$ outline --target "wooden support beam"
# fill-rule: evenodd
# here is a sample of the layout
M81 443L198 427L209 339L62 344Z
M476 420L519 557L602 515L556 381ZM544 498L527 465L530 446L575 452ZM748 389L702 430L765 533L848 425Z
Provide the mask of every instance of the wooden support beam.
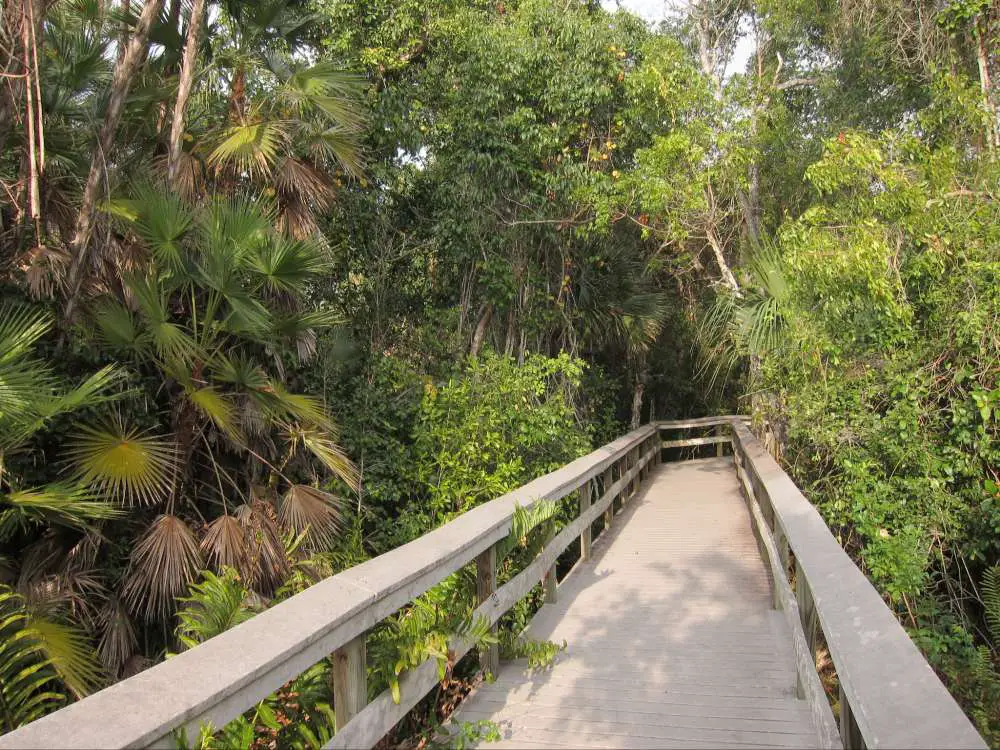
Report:
M580 559L584 561L589 560L591 555L592 537L591 525L587 524L580 536ZM580 489L580 516L584 515L591 505L592 499L592 482L588 480Z
M334 652L332 659L333 663L332 674L336 728L338 731L367 705L367 682L366 635L362 633Z
M662 441L662 449L671 448L690 447L715 444L722 444L730 442L730 437L727 435L711 435L709 436L671 440L666 440Z
M720 438L726 438L726 427L720 424L715 427L715 435ZM724 454L724 443L719 441L716 445L716 453L717 457L722 457Z
M496 545L492 545L476 558L477 572L477 604L483 604L496 592L496 569L497 565L496 552ZM480 665L483 671L495 675L499 673L499 651L497 643L481 648L479 653ZM495 635L497 629L495 625L491 629Z

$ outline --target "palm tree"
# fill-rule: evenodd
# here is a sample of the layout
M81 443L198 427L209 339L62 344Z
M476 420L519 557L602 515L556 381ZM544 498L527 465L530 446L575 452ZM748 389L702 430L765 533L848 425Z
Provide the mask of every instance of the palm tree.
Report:
M96 474L87 479L74 464L67 479L41 486L26 486L21 478L19 456L58 416L95 406L106 400L109 387L118 379L119 371L112 367L102 369L72 389L63 388L47 363L32 356L37 343L50 329L53 321L47 313L0 304L0 545L19 550L18 565L8 564L19 591L0 586L0 631L0 670L4 685L0 721L9 727L36 716L28 706L58 704L63 692L84 696L103 683L103 674L85 631L68 620L86 619L85 596L104 592L82 557L94 525L119 517L121 511L94 490L92 479L99 484L107 479ZM54 531L66 528L76 540L68 551L60 549ZM34 677L14 672L30 663L39 670ZM53 679L62 685L53 692Z
M314 397L289 392L281 382L287 353L306 361L315 353L315 331L337 321L329 310L309 308L306 292L324 270L325 249L316 240L291 238L272 229L274 209L262 210L246 201L219 199L197 208L152 187L139 189L133 199L112 201L109 209L122 220L125 242L138 242L146 256L137 267L122 274L116 296L93 304L89 315L101 341L140 372L163 383L157 417L169 430L176 470L160 472L153 484L140 488L129 486L131 503L158 509L136 543L123 591L127 605L150 620L164 619L204 565L234 567L259 594L272 593L290 573L284 544L288 534L304 535L308 548L327 547L339 530L339 503L334 496L315 487L325 469L352 488L356 482L355 470L337 443L337 430L324 405ZM98 441L79 443L77 457L88 468L99 447Z

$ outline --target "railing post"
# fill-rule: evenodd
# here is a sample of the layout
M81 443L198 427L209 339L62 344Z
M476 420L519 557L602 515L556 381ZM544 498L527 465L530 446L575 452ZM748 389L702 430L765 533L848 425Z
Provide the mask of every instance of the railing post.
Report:
M604 515L604 531L610 530L614 514L614 505L615 499L612 495ZM602 480L603 494L609 493L613 483L613 464L605 470Z
M720 442L716 444L716 453L717 457L722 457L724 454L724 444ZM717 437L722 437L724 434L725 425L720 424L715 427L715 433Z
M367 673L366 650L366 634L362 633L333 653L333 663L332 676L334 699L335 722L337 731L341 729L359 712L367 705Z
M864 741L852 712L849 702L842 686L839 689L839 707L840 717L839 728L843 745L846 750L864 750L865 746Z
M592 537L592 533L591 524L587 524L581 533L580 542L580 558L584 561L589 560L591 555ZM592 495L593 480L588 480L580 489L580 514L581 516L591 507L593 494Z
M815 665L816 651L816 644L818 632L818 616L809 586L800 564L796 559L795 594L802 626L811 659ZM801 675L797 679L797 695L800 699L805 697L805 687L802 682Z
M497 566L496 551L496 545L493 545L476 557L477 575L476 591L477 597L477 604L481 604L488 600L494 593L496 589L496 570ZM480 664L483 671L496 675L499 670L499 652L497 644L491 644L481 649L479 654ZM495 635L497 628L495 624L491 629Z

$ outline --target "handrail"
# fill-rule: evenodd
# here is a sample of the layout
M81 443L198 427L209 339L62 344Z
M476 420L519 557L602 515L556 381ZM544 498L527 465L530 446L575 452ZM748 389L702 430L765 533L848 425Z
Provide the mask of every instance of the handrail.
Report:
M373 744L398 721L400 707L388 711L382 695L369 706L382 706L378 711L365 709L364 633L466 564L478 562L481 606L476 611L494 622L539 581L537 574L543 571L548 597L555 597L555 558L579 535L583 554L589 553L590 525L602 511L609 523L615 498L627 499L660 455L657 427L648 424L591 453L468 512L412 542L324 580L230 630L149 669L0 737L0 748L82 748L174 746L173 735L180 729L192 740L202 725L222 726L313 665L334 652L335 708L339 728L332 744L355 747ZM514 509L564 497L581 488L580 516L557 536L528 568L499 590L495 588L495 545L509 535ZM413 705L437 683L423 678L429 670L419 667L401 681L403 704ZM602 494L596 502L590 501L599 477Z
M845 748L986 748L985 743L867 578L855 565L830 532L823 518L740 419L730 423L737 470L752 509L765 526L758 531L771 536L766 556L777 553L779 560L770 560L773 569L788 574L789 548L794 555L796 605L814 659L817 627L823 634L840 683L840 732Z

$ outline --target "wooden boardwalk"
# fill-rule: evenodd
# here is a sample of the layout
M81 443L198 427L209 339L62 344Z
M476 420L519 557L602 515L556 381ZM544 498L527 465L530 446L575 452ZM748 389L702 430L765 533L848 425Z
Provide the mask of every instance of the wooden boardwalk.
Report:
M523 661L503 663L494 683L485 683L466 699L452 722L491 720L499 724L503 740L483 747L630 747L634 748L817 747L820 740L806 701L795 699L796 674L788 625L781 612L773 609L768 573L760 557L731 457L666 464L658 468L615 520L611 531L595 541L591 561L581 562L558 587L558 603L544 605L532 622L528 636L568 644L551 669L529 673Z

